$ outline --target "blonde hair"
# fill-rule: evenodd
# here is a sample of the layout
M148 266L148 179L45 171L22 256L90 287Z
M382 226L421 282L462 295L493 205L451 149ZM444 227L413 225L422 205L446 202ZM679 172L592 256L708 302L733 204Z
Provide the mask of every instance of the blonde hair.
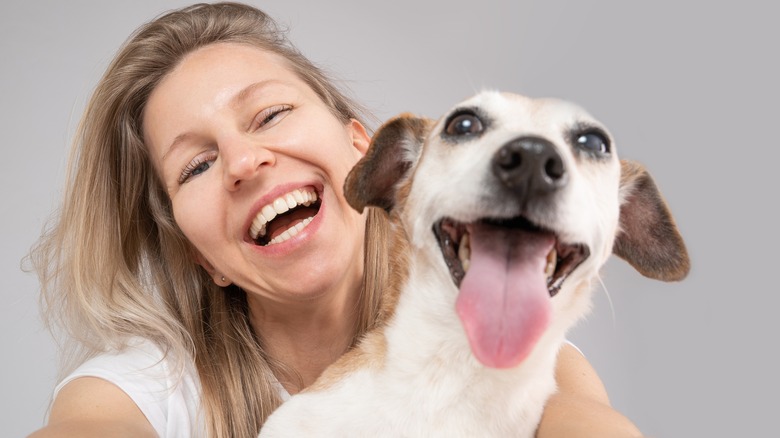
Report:
M146 101L157 84L189 53L201 47L218 42L245 43L282 56L290 69L311 87L341 120L360 119L361 108L339 91L325 75L289 43L283 31L265 13L245 5L229 3L195 5L163 15L138 29L119 51L95 89L75 136L61 210L29 255L41 280L41 311L53 332L62 327L68 340L66 354L77 343L80 352L69 359L70 365L107 348L122 348L128 339L140 336L156 342L172 358L192 357L202 386L202 403L209 435L217 437L255 437L265 419L280 403L274 375L289 375L289 371L268 357L250 326L245 293L235 286L222 289L214 284L206 272L194 263L190 244L175 223L168 198L152 166L143 138L141 121ZM376 323L381 287L386 278L386 219L381 213L368 212L364 257L364 277L359 303L355 339Z

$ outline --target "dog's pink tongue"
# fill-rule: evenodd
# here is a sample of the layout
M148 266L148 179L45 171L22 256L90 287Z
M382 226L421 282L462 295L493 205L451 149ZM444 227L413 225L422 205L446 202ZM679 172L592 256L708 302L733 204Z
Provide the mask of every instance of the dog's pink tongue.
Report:
M548 324L550 312L550 301L545 272L546 258L554 243L554 237L548 234L505 229L484 225L469 226L471 249L470 267L461 283L456 309L467 334L472 351L478 360L488 367L507 368L516 366L528 355Z

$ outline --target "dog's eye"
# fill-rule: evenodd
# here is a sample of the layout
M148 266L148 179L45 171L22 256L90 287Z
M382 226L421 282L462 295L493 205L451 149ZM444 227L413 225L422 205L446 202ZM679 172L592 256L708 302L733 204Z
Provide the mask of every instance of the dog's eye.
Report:
M459 136L479 134L483 131L483 125L480 119L472 113L468 112L467 113L455 114L448 122L445 129L446 134L454 136Z
M579 147L588 152L595 153L601 155L610 153L609 142L602 134L595 132L590 132L588 133L583 133L577 136L575 140Z

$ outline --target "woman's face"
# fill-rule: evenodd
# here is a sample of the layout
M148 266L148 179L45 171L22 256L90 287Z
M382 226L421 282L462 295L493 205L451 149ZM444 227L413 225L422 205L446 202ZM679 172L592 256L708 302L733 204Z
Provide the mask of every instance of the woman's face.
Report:
M222 286L221 276L258 296L281 302L314 298L335 288L347 290L358 287L362 273L364 218L349 207L342 194L344 180L349 170L364 153L368 145L368 136L357 121L343 124L311 89L288 68L280 56L246 45L221 43L202 48L188 55L156 88L150 96L143 118L145 140L172 202L175 220L197 251L197 259Z

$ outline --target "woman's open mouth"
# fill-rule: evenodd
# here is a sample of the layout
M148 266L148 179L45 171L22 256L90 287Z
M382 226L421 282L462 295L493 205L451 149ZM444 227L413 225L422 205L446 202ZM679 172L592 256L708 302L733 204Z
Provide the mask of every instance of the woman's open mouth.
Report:
M464 277L474 263L473 257L487 257L510 263L527 263L532 270L542 270L550 296L557 294L568 275L589 256L589 249L583 244L566 244L561 242L554 233L535 225L525 218L520 216L510 219L483 219L470 224L460 223L447 217L434 224L433 231L439 243L445 262L449 268L454 284L459 288ZM521 245L536 245L541 248L534 256L515 257L503 254L516 251L511 246L517 247ZM492 242L480 246L488 248L488 254L474 254L474 233ZM498 252L505 251L500 254L493 254L494 247ZM509 245L504 249L497 249L504 245ZM536 243L544 240L550 243Z
M285 242L298 234L310 224L314 217L319 211L321 201L316 191L309 187L294 190L278 198L262 208L252 222L249 231L249 235L253 242L260 246L269 246Z

